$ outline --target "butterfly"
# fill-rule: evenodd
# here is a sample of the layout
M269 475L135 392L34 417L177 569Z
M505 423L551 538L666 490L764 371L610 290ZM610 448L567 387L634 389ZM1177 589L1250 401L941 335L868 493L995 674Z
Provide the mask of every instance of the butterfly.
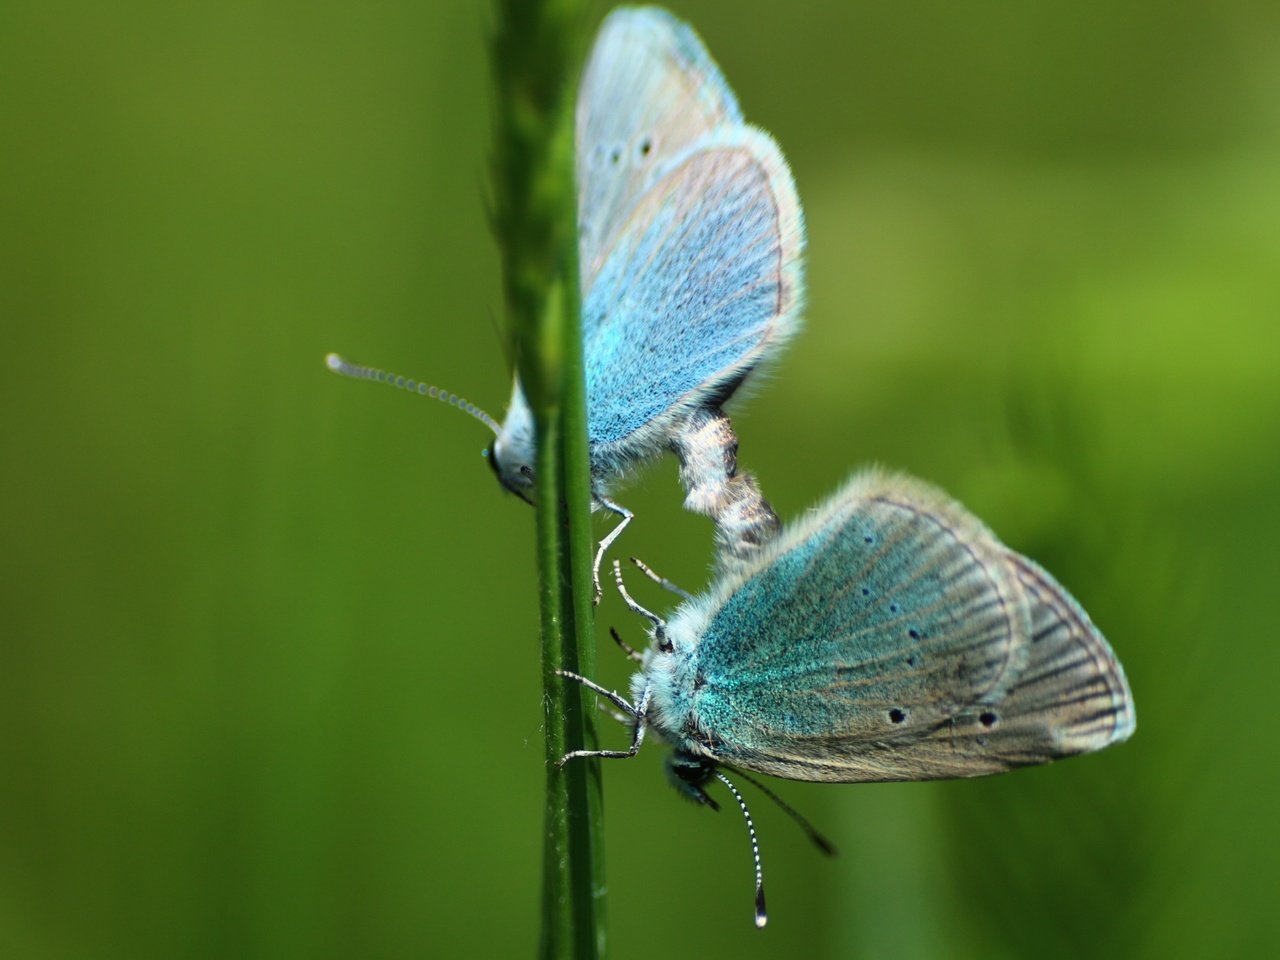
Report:
M562 674L605 696L625 713L634 731L626 751L576 751L564 757L634 757L649 728L674 748L667 765L675 785L698 802L710 803L705 787L715 778L729 786L752 826L746 804L720 768L821 782L905 781L980 776L1101 749L1131 736L1136 720L1126 675L1108 644L1078 603L1043 568L1002 544L979 520L943 493L916 479L874 470L856 475L844 488L699 596L689 598L665 621L636 603L617 580L626 603L651 622L652 640L632 681L630 700L574 674ZM757 924L764 925L763 887L753 827L757 874Z
M717 556L746 555L778 532L778 520L751 477L737 470L735 434L721 407L759 365L776 355L798 328L802 294L803 217L790 170L771 136L747 123L722 74L692 29L660 8L618 8L604 19L581 80L575 115L580 277L593 506L620 519L599 545L593 568L597 600L600 592L598 571L605 552L634 516L609 496L613 487L648 459L671 449L680 461L687 508L716 520ZM487 458L502 487L531 502L534 489L535 421L517 377L502 424L454 395L331 356L327 362L336 372L392 382L445 399L486 423L496 433Z

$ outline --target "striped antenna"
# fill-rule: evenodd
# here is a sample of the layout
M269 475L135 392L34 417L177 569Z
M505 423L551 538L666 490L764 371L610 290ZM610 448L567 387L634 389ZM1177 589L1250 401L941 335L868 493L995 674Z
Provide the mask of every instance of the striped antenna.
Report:
M734 773L759 789L797 823L819 850L826 855L832 857L836 856L838 852L834 844L816 829L809 820L792 807L764 783L744 771L735 768Z
M744 798L731 781L716 769L714 776L718 779L731 791L743 814L748 828L754 862L756 883L755 894L755 926L762 929L767 923L762 866L757 836L753 821Z
M335 353L329 353L326 357L326 365L333 372L348 378L376 381L413 393L437 399L470 415L484 424L497 436L500 432L500 425L488 413L459 396L436 387L370 366L352 363Z

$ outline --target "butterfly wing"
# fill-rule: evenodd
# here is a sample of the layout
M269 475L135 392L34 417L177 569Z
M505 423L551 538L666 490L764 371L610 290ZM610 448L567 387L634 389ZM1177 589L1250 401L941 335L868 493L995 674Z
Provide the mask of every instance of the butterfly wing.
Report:
M719 130L673 160L629 213L590 286L584 287L583 326L591 440L595 457L606 463L611 452L658 446L666 435L665 421L732 389L760 360L779 347L797 327L802 285L800 258L803 241L801 213L790 173L775 143L762 131L742 127Z
M655 181L659 170L714 128L742 123L741 111L719 70L692 29L663 10L655 8L622 8L611 13L602 24L580 84L576 115L576 155L579 192L580 255L584 288L589 286L612 235L639 198Z
M992 729L985 731L984 752L1012 763L1041 761L1045 754L1060 756L1097 750L1130 737L1135 727L1135 713L1125 673L1108 644L1079 604L1045 571L1028 558L1011 552L1009 556L1030 605L1032 621L1028 662L1006 695L989 707Z
M1025 665L1001 695L981 699L910 743L892 742L878 749L901 758L911 780L991 774L1096 750L1127 739L1134 731L1135 717L1131 694L1122 668L1104 638L1073 598L1045 571L1028 558L1009 551L1008 556L1030 611L1031 628Z
M1131 733L1133 710L1124 676L1109 647L1074 601L1042 569L1003 547L978 521L942 494L918 482L872 474L857 479L794 534L785 536L739 584L729 584L702 629L697 658L705 676L693 713L711 756L731 764L795 779L835 781L914 780L982 775L1103 747Z
M613 237L627 222L627 213L658 179L666 166L714 129L741 125L742 117L736 99L694 31L662 9L647 7L615 9L602 23L581 80L575 114L575 141L580 257L580 279L584 293L590 290ZM517 471L532 465L532 418L518 378L497 443L498 463L514 489L521 479ZM593 450L593 463L601 462L601 450Z

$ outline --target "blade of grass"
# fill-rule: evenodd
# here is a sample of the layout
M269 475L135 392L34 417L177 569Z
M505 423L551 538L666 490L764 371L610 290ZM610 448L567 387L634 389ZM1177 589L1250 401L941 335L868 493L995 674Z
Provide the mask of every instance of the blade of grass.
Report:
M582 689L555 676L557 668L590 675L595 671L590 566L592 557L591 494L577 268L576 195L573 172L573 82L581 63L582 0L499 0L493 50L498 99L494 168L495 226L502 252L506 301L520 380L534 415L537 437L535 479L547 770L541 956L545 958L595 958L603 955L604 921L601 781L598 761L555 764L567 751L596 746L594 714L584 709Z

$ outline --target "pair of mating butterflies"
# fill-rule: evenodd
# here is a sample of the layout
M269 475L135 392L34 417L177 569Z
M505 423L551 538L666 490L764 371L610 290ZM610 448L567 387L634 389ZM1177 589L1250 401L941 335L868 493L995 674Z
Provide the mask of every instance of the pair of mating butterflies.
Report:
M784 530L749 476L736 471L736 439L720 407L758 365L774 356L798 327L802 288L803 217L788 167L770 136L746 124L734 96L693 30L656 7L612 12L600 30L580 88L576 119L580 254L591 467L595 505L622 518L600 546L595 569L632 514L609 498L609 487L648 457L669 448L679 457L688 507L715 520L719 578L703 596L687 599L667 622L622 596L652 623L652 639L627 699L576 675L564 674L609 699L629 716L634 738L626 751L579 751L566 757L633 757L650 727L674 748L667 765L676 785L695 800L715 806L704 787L717 778L729 788L751 824L743 799L720 767L826 783L974 777L1100 749L1131 735L1135 712L1122 668L1083 610L1045 570L1005 546L966 509L923 482L878 471L863 472L803 520ZM532 497L533 419L517 380L503 424L453 396L441 395L486 422L496 435L489 458L504 488ZM331 368L354 376L404 382L330 356ZM755 829L756 922L766 921Z

